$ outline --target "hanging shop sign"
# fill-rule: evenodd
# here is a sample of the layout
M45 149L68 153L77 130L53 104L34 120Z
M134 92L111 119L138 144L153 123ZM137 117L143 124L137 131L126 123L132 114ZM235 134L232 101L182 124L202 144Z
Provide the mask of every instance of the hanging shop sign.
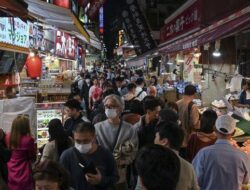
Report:
M136 0L127 0L123 10L122 12L122 16L125 27L131 43L135 46L135 50L137 55L140 55L146 52L155 48L156 44L152 37L150 33L150 31L145 18L140 9Z
M0 17L0 42L2 42L18 46L28 48L29 46L29 40L28 25L20 19L18 18L8 17Z
M71 59L75 59L76 55L76 48L77 42L76 44L76 39L71 36L65 32L57 31L56 44L56 55L60 57Z
M93 20L97 14L100 9L106 1L107 0L92 0L90 4L90 6L88 10L87 9L87 14L89 18L89 19Z
M166 41L181 35L196 28L200 27L201 23L201 8L200 1L196 1L188 8L180 14L174 18L174 19L167 23L161 28L160 33L160 39L161 43L166 42Z

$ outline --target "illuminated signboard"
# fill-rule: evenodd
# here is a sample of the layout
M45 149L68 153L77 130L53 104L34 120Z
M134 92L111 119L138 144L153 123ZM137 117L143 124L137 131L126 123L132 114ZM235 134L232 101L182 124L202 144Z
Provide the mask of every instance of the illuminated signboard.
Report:
M27 24L20 19L18 18L8 17L1 17L0 20L0 42L2 42L18 46L28 48L29 46L29 29L28 24Z
M99 11L99 30L100 34L103 34L104 32L104 13L103 6L102 6Z
M69 34L59 31L57 31L56 44L56 55L60 57L72 59L75 59L76 55L76 39L69 35Z

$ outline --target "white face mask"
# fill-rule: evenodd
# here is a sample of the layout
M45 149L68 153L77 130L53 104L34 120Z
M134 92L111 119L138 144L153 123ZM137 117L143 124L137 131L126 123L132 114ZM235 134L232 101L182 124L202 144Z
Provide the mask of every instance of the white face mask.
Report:
M117 110L115 109L105 109L105 113L108 118L113 118L117 117Z
M92 143L86 144L79 144L75 142L75 147L80 153L84 154L88 153L91 149L92 147Z
M90 84L88 83L90 83L90 79L86 79L86 83Z

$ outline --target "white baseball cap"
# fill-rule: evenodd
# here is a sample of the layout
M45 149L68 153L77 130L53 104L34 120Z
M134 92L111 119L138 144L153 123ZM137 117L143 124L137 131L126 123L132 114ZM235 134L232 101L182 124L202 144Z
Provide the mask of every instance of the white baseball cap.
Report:
M227 115L223 115L219 117L217 118L219 119L217 119L215 124L217 131L223 134L228 135L232 134L235 130L236 126L236 122L235 121L231 116Z

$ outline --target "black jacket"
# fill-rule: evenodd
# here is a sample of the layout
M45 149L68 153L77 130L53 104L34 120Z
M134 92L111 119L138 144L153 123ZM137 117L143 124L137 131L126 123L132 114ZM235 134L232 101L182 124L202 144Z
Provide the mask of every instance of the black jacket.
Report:
M141 126L139 126L138 136L139 140L139 148L140 148L146 145L150 144L154 144L155 135L156 133L156 127L158 120L151 121L149 124L145 124L145 116L142 116L141 121Z
M7 163L9 160L11 156L11 151L8 149L6 147L4 143L0 141L0 175L7 184L8 174Z
M80 115L77 119L71 118L70 118L65 121L64 128L66 132L67 135L73 137L73 132L75 129L77 124L84 122L83 118L82 120L82 115Z

